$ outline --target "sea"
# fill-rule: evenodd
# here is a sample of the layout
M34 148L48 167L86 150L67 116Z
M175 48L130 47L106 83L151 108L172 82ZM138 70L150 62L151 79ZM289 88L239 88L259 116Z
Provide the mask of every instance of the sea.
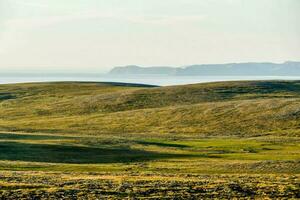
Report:
M0 84L24 83L37 82L56 82L67 81L90 82L114 82L133 83L154 85L161 86L179 85L199 83L215 82L226 81L254 80L300 80L300 76L183 76L161 75L120 75L98 74L0 74Z

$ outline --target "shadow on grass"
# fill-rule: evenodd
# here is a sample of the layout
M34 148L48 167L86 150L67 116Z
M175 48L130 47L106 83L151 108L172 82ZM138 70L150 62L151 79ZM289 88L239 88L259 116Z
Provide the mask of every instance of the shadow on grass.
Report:
M136 143L144 145L153 145L163 147L169 147L184 148L188 147L190 146L181 144L165 143L161 142L147 141L137 141Z
M1 92L3 93L0 92L0 101L5 100L15 99L17 98L13 95L9 93L5 93Z
M0 133L0 139L15 140L27 140L25 139L34 140L45 140L62 139L68 139L77 138L75 137L63 136L47 135L43 135L25 134L16 134L4 133Z
M0 160L20 161L37 162L60 163L94 164L99 163L125 163L155 160L156 159L170 158L174 158L180 156L176 154L167 154L134 149L126 148L128 147L106 148L98 148L92 147L72 146L59 145L43 144L33 144L13 142L0 142Z

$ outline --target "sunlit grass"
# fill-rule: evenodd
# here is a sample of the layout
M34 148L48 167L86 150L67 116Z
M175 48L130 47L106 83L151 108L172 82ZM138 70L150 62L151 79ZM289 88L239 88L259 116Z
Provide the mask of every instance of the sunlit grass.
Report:
M245 81L188 85L189 86L157 87L133 86L120 84L86 83L57 83L0 85L0 198L19 199L24 196L29 197L40 197L58 199L65 197L83 199L89 195L91 199L101 196L109 198L144 197L158 198L162 196L172 198L187 196L186 198L223 198L227 199L246 197L295 198L297 194L300 169L300 100L300 81L282 82L273 81L249 82Z

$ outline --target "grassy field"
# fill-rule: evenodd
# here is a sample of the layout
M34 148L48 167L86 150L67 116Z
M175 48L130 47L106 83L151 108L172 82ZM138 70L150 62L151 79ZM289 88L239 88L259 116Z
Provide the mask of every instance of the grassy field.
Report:
M36 83L0 85L0 199L167 199L258 198L287 199L300 198L299 178L300 168L300 81L244 81L242 82L224 82L165 87L158 87L133 84L68 82L54 83Z

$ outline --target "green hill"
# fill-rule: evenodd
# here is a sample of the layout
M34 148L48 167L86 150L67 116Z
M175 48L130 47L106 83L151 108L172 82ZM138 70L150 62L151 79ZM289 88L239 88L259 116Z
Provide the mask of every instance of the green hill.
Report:
M180 136L185 137L210 136L226 136L233 135L246 137L262 135L288 135L299 136L300 104L300 81L245 81L241 82L223 82L166 87L154 87L146 88L142 85L137 85L105 83L48 83L0 85L1 110L0 129L6 131L43 132L96 134L121 134L125 132L132 136L142 134L147 136L174 137Z
M295 199L299 197L300 150L300 81L242 81L240 82L220 82L167 87L162 87L134 84L71 82L12 84L0 86L0 199L148 199L158 199L163 196L167 199L241 199L246 198Z

